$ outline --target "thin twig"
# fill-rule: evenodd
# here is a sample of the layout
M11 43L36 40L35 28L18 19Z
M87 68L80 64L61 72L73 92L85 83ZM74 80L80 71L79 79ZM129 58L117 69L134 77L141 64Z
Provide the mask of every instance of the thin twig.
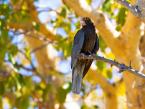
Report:
M52 12L52 11L59 15L60 14L57 10L50 8L47 7L47 8L36 7L38 12L40 13L43 12Z
M49 41L37 47L32 50L31 50L30 54L35 52L46 47L47 47L48 44L52 44L54 42L51 41Z
M104 58L104 57L93 55L89 55L89 56L84 54L80 54L79 57L79 59L90 59L102 61L108 63L117 67L121 70L119 71L128 71L142 78L145 78L145 74L143 74L143 73L139 71L134 69L130 66L129 67L124 64L118 63L118 62L114 60L115 61L108 59Z
M35 71L36 74L40 76L40 74L37 70L35 66L31 60L23 51L19 50L19 54L20 52L29 62L32 68L32 71ZM26 70L26 69L25 68L25 70ZM27 70L28 70L28 69L27 68Z

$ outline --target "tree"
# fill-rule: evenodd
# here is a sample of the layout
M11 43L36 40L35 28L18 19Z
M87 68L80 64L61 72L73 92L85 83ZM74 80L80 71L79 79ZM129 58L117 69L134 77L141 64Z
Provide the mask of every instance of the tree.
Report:
M95 62L85 78L81 96L72 96L71 91L71 81L70 70L66 70L67 74L64 74L65 67L71 66L67 64L70 60L70 56L73 38L76 32L80 27L79 22L79 16L89 16L93 21L99 34L100 44L100 49L98 54L129 66L131 65L134 69L138 70L144 73L144 49L145 45L144 24L144 0L138 0L137 4L134 0L130 1L132 5L126 4L127 2L120 2L120 0L109 0L95 2L91 0L84 0L83 2L79 2L79 0L62 0L58 8L42 7L39 4L41 0L9 0L11 1L2 0L0 3L0 108L4 108L5 103L9 104L9 107L21 109L26 109L30 107L34 108L37 107L41 109L43 108L50 109L64 109L68 101L68 96L70 96L74 99L80 99L82 102L80 106L84 109L92 108L93 109L97 108L114 109L121 107L121 109L128 107L128 109L145 109L145 80L126 71L120 74L118 70L105 62L99 61ZM41 14L45 14L47 21L43 23L39 17ZM102 95L97 94L98 90L102 90ZM50 3L54 1L45 1ZM59 63L63 63L64 65L60 65ZM137 9L137 11L133 10Z

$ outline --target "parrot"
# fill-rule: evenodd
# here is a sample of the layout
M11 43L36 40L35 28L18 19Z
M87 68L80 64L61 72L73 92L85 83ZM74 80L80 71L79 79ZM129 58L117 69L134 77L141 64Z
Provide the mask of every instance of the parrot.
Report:
M72 77L72 92L78 94L80 93L81 89L81 84L82 80L85 76L89 69L93 61L93 59L79 59L78 56L80 54L88 55L92 55L96 54L99 49L99 39L97 33L96 35L96 30L94 25L90 18L88 17L82 17L80 21L81 27L77 32L75 36L74 37L73 45L72 46L71 61Z

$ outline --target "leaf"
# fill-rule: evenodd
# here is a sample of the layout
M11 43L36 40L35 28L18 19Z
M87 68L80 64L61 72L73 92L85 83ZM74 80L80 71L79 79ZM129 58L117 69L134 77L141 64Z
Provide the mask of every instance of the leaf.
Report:
M106 12L111 12L111 1L113 0L105 0L105 1L102 6L102 10Z
M81 109L88 109L88 106L85 104L84 103L81 107Z
M61 87L58 89L57 95L57 99L59 102L60 103L64 103L66 98L66 94L67 94L65 90Z
M5 89L4 85L6 85L2 83L4 82L0 82L1 86L0 84L0 95L3 95L5 93Z
M113 75L112 74L112 70L111 69L107 69L106 74L108 79L111 79Z
M0 10L0 15L4 15L5 20L9 18L10 12L11 12L10 7L8 4L0 4L0 8L1 12Z
M14 65L16 63L12 55L13 54L8 54L8 60Z
M33 24L35 30L38 31L40 30L40 24L39 24L35 22L31 23Z
M53 89L53 84L49 84L51 83L47 84L45 90L44 88L42 97L44 101L47 101L49 99L47 95L49 94L47 93L51 93Z
M3 62L3 61L5 57L6 49L4 48L0 48L0 63Z
M12 0L10 1L14 4L18 3L18 0Z
M21 96L21 97L17 99L17 106L15 106L19 109L28 109L28 108L30 104L29 96L25 95L26 96Z
M13 56L15 56L18 52L18 47L15 45L13 44L12 43L8 49L9 53Z
M30 48L26 47L24 48L25 50L25 54L28 59L31 60L31 53L29 52L31 52Z
M99 106L97 105L92 106L95 108L93 109L99 109Z
M99 48L102 49L100 50L104 52L106 47L107 47L107 46L102 38L103 37L99 37Z
M64 17L65 18L67 14L67 11L65 7L62 7L61 9L60 16Z
M20 82L19 78L20 80L20 76L18 75L16 75L15 78L16 83L16 87L18 91L22 88L22 83L21 85L22 81L22 79Z
M119 30L121 29L125 22L127 9L123 7L119 10L119 11L116 17L116 21L118 25L116 28L116 30L120 31Z
M92 0L86 0L86 1L89 6L92 2Z
M8 36L8 30L6 28L2 27L0 29L1 29L0 32L1 33L0 38L0 47L1 45L0 49L0 53L1 51L0 56L0 60L3 61L7 52L8 52L9 49L10 51L9 47L11 46L10 42L10 38ZM2 25L5 25L5 22L2 22Z
M70 56L71 52L72 44L71 45L70 40L67 39L69 38L64 38L60 37L58 40L58 43L55 47L56 49L62 51L65 58L68 58L66 57Z
M69 82L68 86L69 84L69 87L65 89L63 87L59 87L57 90L57 96L56 94L57 97L57 101L58 99L59 103L64 103L66 98L67 93L70 92L71 88L71 84Z
M97 61L96 64L99 70L103 70L106 66L106 63L105 63L101 61Z

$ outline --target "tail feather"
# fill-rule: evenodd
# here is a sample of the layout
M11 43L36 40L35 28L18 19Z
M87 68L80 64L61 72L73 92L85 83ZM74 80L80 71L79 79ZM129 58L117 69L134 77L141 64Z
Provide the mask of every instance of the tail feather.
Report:
M81 90L81 82L83 77L84 65L79 66L81 65L77 65L74 69L73 67L72 76L72 91L77 94L79 94Z

